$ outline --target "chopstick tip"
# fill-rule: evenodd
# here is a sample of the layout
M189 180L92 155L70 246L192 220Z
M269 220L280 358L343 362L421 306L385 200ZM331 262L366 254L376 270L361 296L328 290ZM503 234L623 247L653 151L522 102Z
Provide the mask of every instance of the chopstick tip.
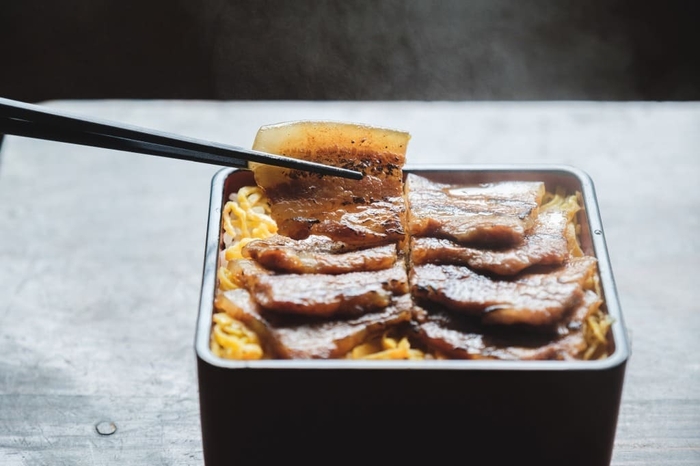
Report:
M360 180L364 178L364 174L363 172L355 171L351 171L349 178L356 180Z

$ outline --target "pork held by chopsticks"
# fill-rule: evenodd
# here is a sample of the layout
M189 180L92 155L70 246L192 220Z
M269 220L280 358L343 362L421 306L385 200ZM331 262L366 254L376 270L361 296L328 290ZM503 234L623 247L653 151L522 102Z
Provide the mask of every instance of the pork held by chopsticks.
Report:
M361 248L404 240L405 234L406 207L403 195L403 168L409 135L404 132L380 128L338 123L301 122L297 124L277 125L261 128L253 146L258 150L359 171L364 174L363 180L351 180L262 165L253 167L257 184L263 188L270 201L272 218L277 222L280 234L295 239L302 239L312 235L322 235L351 246Z

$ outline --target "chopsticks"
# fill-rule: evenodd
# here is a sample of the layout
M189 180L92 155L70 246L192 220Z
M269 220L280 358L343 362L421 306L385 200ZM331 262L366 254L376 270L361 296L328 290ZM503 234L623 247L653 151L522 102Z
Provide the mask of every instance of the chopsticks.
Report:
M117 150L238 168L249 168L249 162L258 163L353 179L360 179L364 176L359 172L312 162L191 138L160 131L68 114L41 106L0 98L0 133L47 140Z

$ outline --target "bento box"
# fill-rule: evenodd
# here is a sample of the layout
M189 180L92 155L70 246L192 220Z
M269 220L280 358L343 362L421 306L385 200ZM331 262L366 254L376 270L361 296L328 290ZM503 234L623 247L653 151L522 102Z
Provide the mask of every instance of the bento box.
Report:
M574 167L521 165L491 166L407 166L403 172L423 175L444 182L482 183L511 180L539 180L580 193L582 208L578 213L580 245L585 252L597 258L604 308L611 319L608 356L597 360L426 360L412 361L309 359L239 361L220 358L210 348L213 309L221 244L221 224L224 201L240 187L255 183L251 171L223 169L213 177L200 305L195 342L197 359L203 447L206 466L263 464L383 465L485 464L492 465L532 464L541 465L608 465L611 459L626 364L629 356L628 339L618 301L593 184L587 175Z

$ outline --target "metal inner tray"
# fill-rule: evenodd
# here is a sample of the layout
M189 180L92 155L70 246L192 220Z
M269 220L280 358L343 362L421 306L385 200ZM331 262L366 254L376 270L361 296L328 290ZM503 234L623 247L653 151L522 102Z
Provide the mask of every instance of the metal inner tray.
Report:
M199 358L216 367L233 369L242 368L291 368L404 369L408 367L412 369L499 370L565 370L574 367L578 369L598 370L616 366L627 360L629 351L628 341L617 295L593 183L589 176L580 170L570 166L530 165L452 165L405 167L404 172L418 174L440 182L468 184L512 180L545 182L547 190L553 190L558 186L564 187L568 192L581 192L583 207L579 214L581 248L586 254L597 257L605 311L614 319L611 328L611 350L608 357L600 360L548 361L467 360L385 361L341 360L272 360L240 361L223 359L214 355L209 347L218 260L221 243L221 213L228 196L242 187L254 184L252 173L246 170L224 169L217 173L212 182L211 200L208 225L202 288L195 346Z

